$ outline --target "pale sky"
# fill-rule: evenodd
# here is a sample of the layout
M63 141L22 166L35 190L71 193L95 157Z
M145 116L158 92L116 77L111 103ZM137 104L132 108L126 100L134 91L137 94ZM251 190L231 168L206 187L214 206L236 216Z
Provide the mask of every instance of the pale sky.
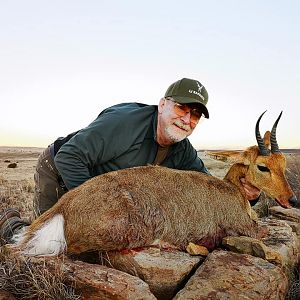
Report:
M184 77L198 79L206 88L209 94L208 108L210 117L199 124L190 139L196 149L242 148L255 144L254 128L257 118L263 111L268 110L261 122L261 133L270 129L282 109L283 115L277 129L277 140L281 148L300 148L300 1L253 0L185 1L168 0L134 1L69 0L65 1L0 0L0 98L1 102L0 137L0 146L30 146L45 147L57 138L84 127L91 123L104 108L122 102L141 102L149 104L157 104L171 83Z

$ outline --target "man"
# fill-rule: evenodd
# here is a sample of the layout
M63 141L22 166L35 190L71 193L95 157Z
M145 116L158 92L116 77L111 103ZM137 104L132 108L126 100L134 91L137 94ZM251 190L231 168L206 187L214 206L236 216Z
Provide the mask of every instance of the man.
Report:
M154 164L182 170L193 170L209 174L206 168L187 138L194 130L202 116L209 118L209 114L206 106L208 101L208 94L204 86L197 80L184 78L175 82L169 87L157 106L138 103L123 103L108 108L101 112L97 118L88 126L64 138L59 138L42 153L38 160L35 176L36 187L34 204L36 217L54 205L65 192L78 186L92 177L115 170L150 164ZM3 240L9 240L13 233L25 225L17 211L10 209L3 213L0 219L0 234ZM249 185L242 179L249 200L256 199L259 195L260 191Z

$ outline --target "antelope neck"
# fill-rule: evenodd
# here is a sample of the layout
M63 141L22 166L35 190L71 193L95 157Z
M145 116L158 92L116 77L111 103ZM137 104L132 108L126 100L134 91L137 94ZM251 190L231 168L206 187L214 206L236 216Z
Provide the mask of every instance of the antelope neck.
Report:
M230 182L239 188L240 191L246 199L246 194L243 187L242 183L240 182L240 178L245 177L246 174L248 170L248 166L246 166L242 164L236 164L232 165L227 173L224 178L224 180L226 180Z

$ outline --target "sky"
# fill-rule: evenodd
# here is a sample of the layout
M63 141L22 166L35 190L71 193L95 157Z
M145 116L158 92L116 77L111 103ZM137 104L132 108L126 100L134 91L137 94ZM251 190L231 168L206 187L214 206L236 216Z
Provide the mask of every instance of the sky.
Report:
M199 80L206 88L209 94L208 108L211 118L202 120L189 138L196 149L241 149L255 144L255 123L261 113L268 110L261 121L261 132L270 130L280 112L284 112L277 128L277 138L280 148L300 148L300 17L300 0L234 0L186 1L166 0L137 1L67 0L62 1L52 0L0 0L0 101L1 105L0 132L0 146L45 147L53 142L57 137L64 136L91 123L104 108L123 102L139 102L157 105L170 84L184 77Z

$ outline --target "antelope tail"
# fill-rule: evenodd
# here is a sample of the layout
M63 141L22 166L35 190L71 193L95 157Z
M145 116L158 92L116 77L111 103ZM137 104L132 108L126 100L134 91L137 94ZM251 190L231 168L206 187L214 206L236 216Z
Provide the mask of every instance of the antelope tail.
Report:
M66 250L66 244L64 232L64 218L61 214L57 214L47 222L40 227L27 242L23 242L26 237L26 230L14 236L13 238L17 245L21 246L22 251L25 255L32 256L54 256L58 255L62 253Z

